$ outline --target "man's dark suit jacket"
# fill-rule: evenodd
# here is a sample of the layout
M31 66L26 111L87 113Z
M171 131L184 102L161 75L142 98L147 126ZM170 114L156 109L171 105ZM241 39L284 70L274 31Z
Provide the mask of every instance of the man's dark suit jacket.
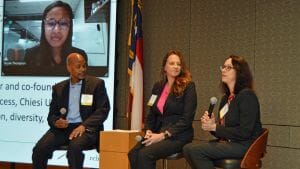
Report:
M253 90L247 89L243 89L237 94L230 104L229 109L225 116L225 126L217 125L216 132L210 132L218 138L224 138L231 141L238 142L245 145L249 145L260 135L262 131L262 127L260 119L260 108L258 99L256 95ZM227 102L228 98L225 94L222 99L220 105L220 110Z
M164 88L165 84L158 82L156 82L152 90L152 95L157 95L157 97L154 104L151 106L149 114L147 116L145 129L147 130L149 129L154 132L163 132L166 130L171 133L173 138L186 142L190 142L193 138L193 134L194 130L192 126L197 104L197 96L194 82L190 82L184 91L183 95L177 97L170 93L165 103L163 115L157 108L157 103Z
M109 100L106 91L104 81L98 78L90 76L87 76L82 82L81 94L88 94L93 95L93 102L91 106L87 106L83 105L79 102L80 106L80 114L82 119L82 123L86 128L87 130L97 132L104 129L103 122L107 119L110 108ZM70 78L57 84L53 86L52 99L50 105L50 111L47 119L49 124L50 128L54 128L55 121L61 117L61 112L64 108L67 111L65 117L68 112L69 94Z

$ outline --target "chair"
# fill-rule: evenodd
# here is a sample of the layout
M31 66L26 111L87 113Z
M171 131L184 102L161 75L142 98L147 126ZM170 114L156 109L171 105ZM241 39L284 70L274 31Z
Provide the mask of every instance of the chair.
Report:
M59 146L56 150L62 150L67 151L68 149L68 145L63 145ZM95 146L89 147L90 148L83 150L86 151L96 149L98 153L100 151L98 149L100 148L96 147L96 144ZM66 155L66 153L63 154L58 157L58 159L59 159Z
M55 150L63 150L67 151L68 149L68 145L60 145L62 146L58 147L59 148ZM59 159L66 155L66 153L63 154L57 158ZM51 158L52 158L52 157L51 156Z
M266 153L266 149L268 136L269 130L265 128L264 128L262 133L251 145L244 156L243 159L222 159L214 161L214 165L219 168L228 169L257 169L261 168L262 164L261 160L264 156Z
M25 51L24 49L14 48L10 48L8 49L7 50L7 55L8 61L13 62L23 62L24 60L25 55Z
M181 153L175 153L171 155L170 155L167 157L163 159L162 160L163 169L168 169L168 162L167 164L168 160L177 160L183 158L183 154Z

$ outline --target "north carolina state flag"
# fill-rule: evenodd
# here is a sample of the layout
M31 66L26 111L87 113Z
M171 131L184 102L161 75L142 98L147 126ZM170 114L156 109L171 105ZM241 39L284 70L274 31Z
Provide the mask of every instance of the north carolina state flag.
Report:
M129 48L129 53L128 72L130 79L129 85L130 89L128 104L128 113L131 125L129 126L133 130L140 130L142 127L144 110L143 105L143 47L142 24L142 17L141 13L142 5L142 0L132 0L132 9L131 26L131 30L129 36L128 42Z

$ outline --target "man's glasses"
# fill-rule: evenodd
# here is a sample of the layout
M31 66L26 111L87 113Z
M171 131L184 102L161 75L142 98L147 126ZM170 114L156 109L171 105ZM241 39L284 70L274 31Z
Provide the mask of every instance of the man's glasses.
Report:
M45 19L44 22L45 24L45 28L49 30L55 30L53 29L57 26L55 25L58 25L58 28L62 30L66 30L68 29L70 25L70 21L67 19L62 19L58 20L52 19Z
M229 71L235 67L228 65L223 65L221 66L220 67L220 71L225 70L225 71Z

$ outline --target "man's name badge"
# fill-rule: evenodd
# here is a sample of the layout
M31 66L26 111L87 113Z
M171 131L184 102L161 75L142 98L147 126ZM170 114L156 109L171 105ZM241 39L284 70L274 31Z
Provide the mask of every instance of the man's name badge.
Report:
M152 95L149 100L147 104L149 106L153 106L154 102L155 103L157 96L158 95Z
M87 94L82 94L81 99L81 105L87 106L91 106L93 102L93 95Z

